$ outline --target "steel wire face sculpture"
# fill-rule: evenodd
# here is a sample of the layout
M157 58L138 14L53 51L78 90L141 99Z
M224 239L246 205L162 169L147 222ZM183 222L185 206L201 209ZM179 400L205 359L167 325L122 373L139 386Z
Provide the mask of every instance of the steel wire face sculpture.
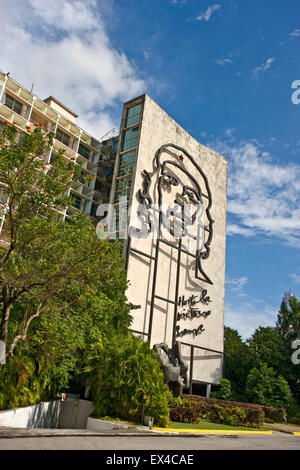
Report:
M194 251L195 265L195 278L210 284L214 284L203 269L202 262L210 256L210 246L213 235L213 220L210 213L212 198L207 178L203 171L192 156L182 147L169 143L160 147L156 153L153 162L153 171L148 173L145 169L142 173L143 179L143 188L137 194L140 205L138 218L143 225L143 230L131 227L128 235L140 238L145 238L156 232L158 239L163 239L163 233L164 229L175 238L180 250L182 249L181 238L186 237L191 241L195 241L196 247ZM164 196L169 193L169 201L176 205L164 206ZM170 194L176 188L176 198L170 201ZM150 194L155 194L157 190L157 205ZM206 219L206 225L200 221L203 215ZM193 210L192 214L186 211L187 206ZM186 168L185 161L187 160L190 171Z

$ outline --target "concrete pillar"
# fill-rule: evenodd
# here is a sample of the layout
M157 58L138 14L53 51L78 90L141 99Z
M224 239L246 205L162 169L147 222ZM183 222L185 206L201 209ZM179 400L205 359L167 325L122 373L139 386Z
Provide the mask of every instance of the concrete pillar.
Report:
M211 392L211 384L207 384L206 387L206 397L209 397Z

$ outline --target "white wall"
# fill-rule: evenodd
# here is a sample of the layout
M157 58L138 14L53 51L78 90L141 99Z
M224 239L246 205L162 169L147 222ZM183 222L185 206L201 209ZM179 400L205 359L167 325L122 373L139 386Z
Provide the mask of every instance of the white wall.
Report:
M62 401L54 401L52 402L43 402L33 406L18 408L0 412L0 426L18 428L57 428Z
M35 428L86 429L88 416L94 411L93 403L87 400L72 399L72 400L61 401L43 402L33 406L12 409L0 412L0 426L18 428Z

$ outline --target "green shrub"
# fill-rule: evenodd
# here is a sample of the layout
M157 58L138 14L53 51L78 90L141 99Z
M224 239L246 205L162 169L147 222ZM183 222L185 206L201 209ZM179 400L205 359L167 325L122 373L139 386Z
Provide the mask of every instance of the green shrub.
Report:
M70 372L73 362L72 358L68 361L61 361L61 364L48 364L46 358L39 356L33 357L29 354L25 354L17 348L15 355L8 360L2 367L0 373L1 378L0 383L0 410L4 410L14 408L34 405L42 401L49 401L57 398L57 393L67 389Z
M300 426L300 405L296 399L294 398L292 398L288 404L287 409L287 422L293 424L299 424Z
M245 391L247 398L251 403L255 403L274 408L282 408L287 406L292 397L291 391L288 383L283 376L279 375L277 378L274 370L263 363L258 366L251 369L247 378L246 387Z
M281 422L285 421L286 412L284 408L278 408L256 404L231 401L221 400L193 395L184 395L181 397L188 397L188 399L199 400L208 404L216 404L222 406L229 406L233 407L236 406L241 408L245 410L247 414L247 419L249 423L252 423L252 425L259 425L258 422L263 423L264 417L268 418L275 422ZM290 403L294 403L292 399Z
M184 403L184 399L180 398L181 397L177 398L174 398L172 394L168 404L170 408L179 406L183 404Z
M247 415L247 425L250 426L256 426L260 427L262 426L264 422L265 414L262 407L258 406L246 406L250 404L246 404L243 408L245 411Z
M272 421L273 422L279 423L287 421L286 420L286 412L284 408L280 408L270 407L263 406L262 408L265 414L265 417Z
M211 405L208 414L208 419L213 422L233 426L241 426L247 424L247 415L246 411L241 408L237 407L227 407L216 405Z
M203 406L203 402L190 400L184 400L180 403L173 403L170 407L170 417L172 421L186 423L197 424L200 418L203 417L204 408Z
M292 394L289 386L288 383L283 376L282 377L281 375L276 378L273 380L272 401L271 406L273 407L282 408L286 408L292 398Z
M168 405L171 395L164 381L163 373L156 353L149 348L149 344L129 332L123 335L113 335L109 338L104 337L92 346L90 354L88 355L86 372L89 379L96 415L100 417L106 415L136 421L143 421L144 414L153 416L155 424L159 426L165 426L169 424L169 409Z
M170 403L170 417L172 421L191 423L195 424L202 418L225 424L258 427L262 426L265 416L264 410L262 406L252 404L233 402L191 395L193 396L183 395L181 398L183 403L177 402Z
M220 384L219 389L217 392L213 392L209 395L213 398L215 398L223 400L231 400L232 397L231 386L230 380L229 380L225 378L221 378L220 380Z

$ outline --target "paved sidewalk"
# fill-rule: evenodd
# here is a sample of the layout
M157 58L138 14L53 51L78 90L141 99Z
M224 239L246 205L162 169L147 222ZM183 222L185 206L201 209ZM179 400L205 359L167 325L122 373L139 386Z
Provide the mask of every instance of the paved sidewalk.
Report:
M108 431L95 431L87 429L50 429L32 428L28 429L18 428L0 427L0 439L29 438L56 437L79 437L120 436L127 437L131 436L136 437L177 437L199 437L211 434L214 435L225 435L229 436L245 434L254 434L259 435L272 434L272 431L266 430L260 432L217 430L218 431L208 430L186 430L161 428L150 430L145 426L132 426L126 429L119 429Z
M267 423L264 423L263 427L268 429L286 433L290 434L299 435L300 437L300 426L290 424L280 423L275 423L271 424Z
M22 428L0 427L0 439L24 437L60 437L83 436L120 436L124 435L143 436L149 436L152 432L146 427L133 427L126 429L120 429L116 430L99 432L87 429L56 429L30 428L26 429Z

